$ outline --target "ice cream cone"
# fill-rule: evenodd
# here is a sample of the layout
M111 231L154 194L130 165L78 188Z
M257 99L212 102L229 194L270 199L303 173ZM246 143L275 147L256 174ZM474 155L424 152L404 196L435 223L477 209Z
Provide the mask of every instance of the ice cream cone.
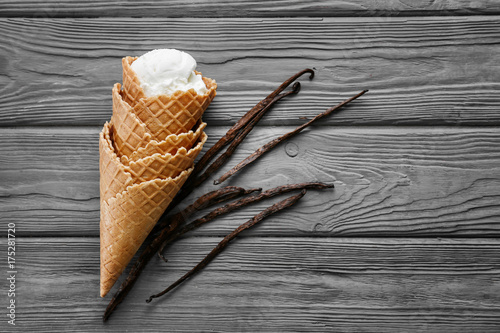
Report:
M126 57L122 59L123 71L123 100L132 107L133 111L136 115L144 124L154 138L158 140L163 140L169 135L174 134L178 134L189 131L201 118L204 112L215 96L217 85L214 80L207 78L202 78L205 84L207 89L206 93L202 95L197 94L193 88L187 91L177 91L171 95L160 95L149 97L145 95L138 78L130 65L137 59L134 57Z
M206 88L206 94L197 94L194 88L184 91L178 90L169 95L146 96L135 73L130 66L136 58L127 57L122 60L123 68L123 87L118 83L112 88L113 104L113 113L110 123L105 124L100 135L99 147L100 155L100 196L101 282L100 293L103 298L107 294L193 170L194 161L208 138L204 131L206 125L201 119L203 113L215 96L217 86L214 80L203 78ZM200 92L201 77L192 74L188 75L197 79L195 88Z

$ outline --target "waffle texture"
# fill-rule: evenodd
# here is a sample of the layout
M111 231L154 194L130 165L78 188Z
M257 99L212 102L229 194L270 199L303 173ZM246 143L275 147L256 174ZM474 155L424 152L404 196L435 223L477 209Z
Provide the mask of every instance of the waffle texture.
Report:
M100 292L102 298L107 294L128 264L173 198L180 189L191 172L192 168L184 171L175 178L156 179L134 185L106 201L101 202L100 243L101 267Z
M162 155L167 154L175 155L178 150L183 147L189 150L192 148L201 136L207 124L202 122L196 128L185 133L182 133L178 135L170 135L164 140L159 141L151 140L147 143L145 147L138 148L129 155L122 155L121 160L123 163L128 165L132 161L137 161L137 160L157 153Z
M205 95L197 95L193 89L186 92L178 91L171 95L145 96L138 79L129 65L137 58L127 57L122 60L123 70L123 86L117 82L112 89L113 113L110 122L105 123L99 137L100 167L100 236L101 276L100 293L103 298L113 286L158 220L192 172L195 160L207 139L205 131L206 124L201 119L204 112L215 96L217 86L214 80L203 78L208 90Z

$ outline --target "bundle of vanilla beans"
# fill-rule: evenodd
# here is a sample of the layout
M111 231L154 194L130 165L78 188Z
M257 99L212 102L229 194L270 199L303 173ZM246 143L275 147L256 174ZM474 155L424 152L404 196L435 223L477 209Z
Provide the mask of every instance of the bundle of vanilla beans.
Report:
M206 152L196 164L192 173L184 185L158 222L146 241L146 245L128 275L115 294L108 305L103 316L105 322L126 296L151 258L157 253L159 257L166 261L162 253L166 247L174 242L187 232L195 229L219 216L259 201L294 191L299 192L267 208L237 228L225 237L201 262L179 279L161 292L150 296L146 303L165 294L201 270L233 240L240 232L249 228L260 222L267 216L291 206L304 196L308 189L321 189L334 188L333 184L327 184L316 182L308 183L288 184L264 191L259 188L246 189L233 186L227 186L205 194L201 196L193 203L174 215L170 214L174 208L221 167L225 164L238 146L245 138L269 109L278 101L290 95L297 94L300 90L300 83L295 81L304 74L309 74L309 79L314 78L314 71L310 69L304 69L283 82L279 87L251 109L218 141ZM314 122L329 115L340 108L363 95L368 90L363 90L358 94L319 114L295 129L265 144L215 181L214 185L218 185L236 173L285 140L299 133ZM187 224L188 218L199 211L224 202L229 202L206 215ZM284 92L293 82L292 89ZM224 153L218 154L227 146ZM217 156L214 162L209 163Z

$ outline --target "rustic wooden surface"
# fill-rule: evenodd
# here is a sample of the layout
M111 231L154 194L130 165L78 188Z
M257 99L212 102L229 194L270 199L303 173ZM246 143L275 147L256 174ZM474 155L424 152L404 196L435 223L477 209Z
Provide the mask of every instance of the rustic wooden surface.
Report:
M151 17L243 17L312 16L320 17L357 16L387 16L460 15L497 14L500 9L500 4L494 0L423 0L419 1L397 0L341 0L303 1L297 0L273 2L262 0L248 2L225 0L218 1L192 0L188 2L180 0L161 0L153 2L142 2L126 0L120 0L83 2L51 0L42 1L34 0L18 0L16 1L1 1L0 6L0 15L9 17L16 16L59 17L100 17L104 16Z
M0 39L7 45L0 49L0 80L5 84L0 97L0 124L5 126L34 125L102 125L111 115L110 92L113 84L121 78L121 57L131 54L141 54L151 49L168 46L189 51L199 62L200 70L207 76L216 78L219 85L218 96L205 119L212 125L231 125L247 110L293 73L305 67L317 68L317 76L313 81L303 80L303 92L298 96L282 103L262 121L268 125L301 124L301 117L312 117L336 101L349 97L367 87L372 92L357 103L356 112L345 112L322 123L332 125L500 125L499 64L496 57L500 52L500 16L467 17L432 17L396 18L380 17L358 18L292 18L234 19L226 18L138 19L122 18L64 19L0 18Z
M389 233L395 236L438 236L443 235L500 236L500 226L497 222L500 211L500 178L500 134L496 128L362 127L317 127L282 145L240 174L231 179L228 184L241 186L270 188L279 184L292 183L298 180L334 182L337 189L320 192L311 191L291 214L276 216L248 234L296 235L312 233L316 235L383 236ZM19 235L56 236L99 236L99 218L98 127L72 128L48 127L0 128L0 139L7 144L0 149L0 156L15 156L4 161L0 176L4 179L0 192L1 203L6 209L4 217L17 224ZM224 171L271 139L294 127L262 127L255 130L230 161ZM226 233L246 216L252 216L269 204L265 202L225 217L195 233L202 235L220 235ZM226 131L221 127L208 127L208 147ZM203 193L216 188L209 183L199 190ZM357 112L354 103L345 113ZM7 226L2 224L1 229L5 234Z
M16 223L17 302L16 327L7 324L6 254L1 275L1 332L198 332L500 332L500 63L500 6L498 1L447 0L414 2L403 0L315 1L309 2L160 1L146 2L0 1L0 244L6 252L7 223ZM262 203L216 220L175 244L167 251L168 265L154 258L132 292L106 325L99 320L110 298L99 298L99 247L98 132L111 113L111 86L121 80L121 56L141 54L158 46L184 49L197 58L200 71L219 82L218 95L206 114L210 146L240 116L288 76L305 67L315 67L317 76L312 82L303 77L301 93L280 103L266 116L224 168L229 168L261 145L362 89L371 89L363 98L281 146L229 181L230 185L270 187L300 181L335 182L336 189L322 192L309 191L297 206L271 217L243 235L201 273L167 296L148 305L143 300L164 288L197 263L228 232L271 203ZM215 187L206 183L193 197Z
M19 322L40 332L147 332L170 331L191 332L195 331L212 332L342 331L353 332L365 331L398 332L407 331L496 332L500 318L500 298L497 287L500 282L499 239L487 239L337 238L299 237L244 237L235 241L231 248L212 262L205 270L168 297L147 305L143 301L151 294L159 291L197 263L219 241L213 237L184 238L171 248L168 265L155 257L125 303L104 326L99 320L107 301L92 292L99 283L99 238L44 237L40 238L23 238L19 243L20 275L25 276L18 286L23 290L17 299L23 304Z

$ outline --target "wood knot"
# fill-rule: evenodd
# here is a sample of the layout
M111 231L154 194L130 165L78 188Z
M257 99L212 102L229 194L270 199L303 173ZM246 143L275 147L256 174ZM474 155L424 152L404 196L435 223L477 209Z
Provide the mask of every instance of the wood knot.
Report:
M288 142L285 146L285 150L286 154L290 157L294 157L298 155L299 149L298 145L292 142Z

